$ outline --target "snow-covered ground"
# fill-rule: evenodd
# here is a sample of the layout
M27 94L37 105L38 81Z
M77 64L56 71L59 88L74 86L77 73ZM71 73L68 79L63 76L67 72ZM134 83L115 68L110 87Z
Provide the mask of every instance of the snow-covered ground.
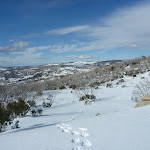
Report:
M19 119L20 123L20 129L8 130L0 134L0 150L149 150L150 148L150 106L143 107L134 109L136 103L131 100L132 93L135 85L141 81L142 81L141 77L148 77L150 73L146 73L135 78L131 77L124 77L125 82L119 85L115 85L117 81L112 82L113 84L113 88L108 88L104 85L99 87L95 92L97 99L93 102L91 104L85 105L84 102L79 102L78 96L74 90L68 89L58 91L55 101L51 108L47 108L43 110L42 116L32 117L29 113L27 117ZM42 101L42 97L41 102L39 98L37 104L41 105ZM46 92L44 96L46 96Z
M8 69L1 67L0 66L0 71L4 71Z

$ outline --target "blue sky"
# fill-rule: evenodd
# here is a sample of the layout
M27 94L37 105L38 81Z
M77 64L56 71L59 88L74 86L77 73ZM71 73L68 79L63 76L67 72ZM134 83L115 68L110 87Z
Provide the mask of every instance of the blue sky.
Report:
M100 61L114 59L129 59L142 56L149 56L150 50L150 1L136 0L63 0L4 0L0 2L0 66L17 66L36 65L61 62L80 61Z

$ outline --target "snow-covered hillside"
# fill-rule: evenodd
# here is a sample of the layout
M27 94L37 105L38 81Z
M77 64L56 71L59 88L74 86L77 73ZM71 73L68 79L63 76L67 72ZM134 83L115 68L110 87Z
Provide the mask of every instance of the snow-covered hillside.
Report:
M79 73L87 72L96 68L99 66L103 67L104 66L121 62L122 61L109 60L111 61L102 61L98 62L86 61L80 61L67 63L55 64L48 64L39 66L35 66L17 67L12 67L6 68L0 67L0 85L8 84L13 83L24 82L22 83L29 81L29 82L33 81L37 81L52 80L61 78L62 76L66 76Z
M73 62L75 63L70 63L54 64L50 64L38 66L34 66L18 67L14 67L6 68L0 67L0 85L2 85L5 83L13 83L30 81L45 80L51 80L59 78L62 76L71 75L75 73L80 73L89 71L92 69L97 68L94 65L95 62Z
M136 103L131 100L133 90L135 85L144 79L140 77L150 77L148 72L134 78L132 77L125 77L124 80L126 81L116 86L117 80L113 81L113 88L107 88L106 83L98 88L95 92L97 99L93 102L91 104L85 105L84 102L79 101L76 91L69 89L59 90L54 103L51 108L45 108L41 116L32 117L29 113L26 118L19 118L20 124L20 128L18 129L10 130L8 127L7 131L0 134L0 149L3 150L150 150L150 144L149 140L150 136L150 106L143 107L134 109ZM43 100L47 93L45 92L42 98L37 99L37 103L39 106L42 104Z

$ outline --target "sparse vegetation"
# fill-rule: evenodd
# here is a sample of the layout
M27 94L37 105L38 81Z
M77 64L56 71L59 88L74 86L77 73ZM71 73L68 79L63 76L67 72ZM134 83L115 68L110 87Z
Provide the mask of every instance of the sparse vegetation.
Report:
M28 103L30 107L36 107L36 102L33 100L28 100L27 103Z
M79 89L76 91L79 98L79 101L84 101L84 102L86 105L90 103L90 102L95 100L96 98L95 94L94 96L95 90L95 88L88 86L90 87L83 87Z
M141 98L147 95L150 95L150 81L148 79L144 79L144 80L136 85L133 92L132 99L133 101L137 102L141 101Z
M87 72L76 72L73 74L57 76L51 76L51 79L49 75L51 69L53 73L61 72L60 71L58 66L51 66L50 70L48 66L43 66L37 67L27 73L23 68L13 69L12 68L7 70L7 73L0 71L0 75L6 79L0 87L1 117L6 119L1 119L1 123L0 127L5 126L9 120L18 116L25 116L29 109L29 107L36 109L36 99L40 97L43 101L43 107L50 107L53 105L56 95L55 91L64 89L68 88L72 88L78 95L80 101L84 101L86 105L88 104L96 99L95 94L95 90L99 88L99 86L104 85L107 87L112 88L113 86L113 81L115 80L119 81L115 84L121 85L122 88L127 87L123 84L124 82L124 76L128 76L136 78L138 74L141 74L147 71L150 71L150 57L144 57L136 59L125 61L120 61L117 63L111 64L107 66L97 65L93 66L91 70ZM136 86L132 98L134 101L138 101L146 94L150 94L149 91L150 86L148 81L147 81L142 77L144 81ZM21 78L20 74L24 75L24 74L32 76L24 80L19 79L14 82L9 80L12 78L14 79L19 77ZM48 74L41 73L43 69L47 69ZM41 114L43 110L35 110L37 114ZM47 94L47 98L43 99L45 91ZM27 67L26 69L31 69ZM42 76L45 75L45 78Z
M0 104L0 132L2 131L6 131L5 130L8 124L11 124L15 117L16 118L18 116L25 116L29 110L29 107L27 103L23 99L19 98L18 101L11 102L6 105L5 103L5 105L1 103ZM17 128L19 123L18 121L16 124L15 122L15 128Z

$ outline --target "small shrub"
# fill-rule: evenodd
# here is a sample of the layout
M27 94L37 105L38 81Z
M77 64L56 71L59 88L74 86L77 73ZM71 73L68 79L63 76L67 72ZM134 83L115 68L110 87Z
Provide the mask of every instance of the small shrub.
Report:
M132 65L136 65L138 63L136 62L132 62Z
M70 85L69 88L72 88L74 90L78 87L75 85Z
M100 85L101 84L104 84L105 82L106 81L101 81Z
M64 86L62 86L58 88L61 90L67 88Z
M142 97L147 96L145 95L150 95L150 81L148 79L144 79L146 80L142 80L144 81L139 83L134 87L134 90L132 96L132 100L136 102L137 102L141 101Z
M133 78L136 77L136 73L135 75L134 73Z
M51 104L50 103L46 103L46 107L51 107Z
M107 83L106 87L112 88L112 83Z
M42 105L45 109L46 106L46 103L44 102L43 101Z
M28 100L27 103L28 103L30 107L36 107L36 102L33 100Z
M99 86L100 84L100 82L95 82L89 85L92 87L94 87L94 88Z
M13 117L20 116L25 116L29 110L29 108L28 104L25 102L26 101L21 98L19 98L17 103L16 101L9 103L8 102L7 108L9 112Z
M43 104L42 104L44 108L47 108L52 106L52 104L50 103L43 102Z
M42 109L36 109L38 110L34 109L31 111L31 114L33 117L39 115L41 115L43 111Z
M18 119L12 127L11 125L11 129L15 129L19 128L19 121Z
M84 103L86 106L89 102L90 104L89 100L85 100Z
M88 99L89 101L89 99L93 100L96 99L96 96L87 94L85 95L84 95L81 97L80 97L79 101L83 101Z
M120 84L124 82L124 79L120 79L116 84L116 85Z
M11 115L8 110L4 107L4 105L0 103L0 132L5 130L6 126L7 126L7 122L11 121Z
M35 116L37 112L36 111L34 108L31 112L33 117L34 116Z
M37 112L40 116L41 115L43 111L42 109L38 109Z

